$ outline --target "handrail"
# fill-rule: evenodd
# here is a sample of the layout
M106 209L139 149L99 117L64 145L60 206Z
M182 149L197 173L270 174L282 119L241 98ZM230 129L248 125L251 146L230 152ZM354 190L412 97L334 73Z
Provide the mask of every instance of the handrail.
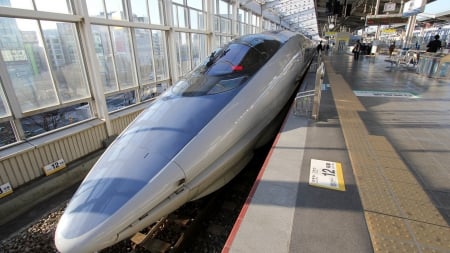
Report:
M294 115L299 116L305 116L313 118L315 120L317 120L319 116L319 111L321 95L321 89L323 81L324 73L324 65L321 61L319 65L316 69L315 80L315 85L314 89L297 93L294 102ZM313 63L310 69L315 66L319 63Z

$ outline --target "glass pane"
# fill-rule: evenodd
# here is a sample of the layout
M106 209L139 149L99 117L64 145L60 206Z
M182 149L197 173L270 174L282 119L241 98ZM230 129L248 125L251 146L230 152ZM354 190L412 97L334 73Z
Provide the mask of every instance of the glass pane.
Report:
M12 82L14 90L23 112L58 104L55 88L48 68L48 64L42 40L36 20L32 20L5 18L0 18L0 22L2 25L0 32L0 39L2 46L1 52L7 68L8 73Z
M237 20L243 22L245 18L245 14L243 10L241 9L239 9L238 12Z
M172 0L173 3L177 3L183 5L183 0Z
M191 29L199 29L198 22L199 22L198 19L198 12L194 10L190 10L190 25Z
M231 20L229 19L222 19L222 26L221 24L222 31L223 33L227 33L230 34L231 32Z
M149 18L147 10L147 1L145 0L131 0L132 18L133 21L136 22L149 23Z
M174 5L173 8L173 12L174 14L173 19L174 26L179 27L186 28L186 19L184 9L183 7Z
M229 12L228 3L224 2L221 0L219 2L219 12L218 14L225 17L229 17Z
M192 66L194 67L199 65L203 60L207 58L207 46L206 48L207 40L206 35L200 34L192 34L191 37L191 42Z
M138 69L139 83L143 84L155 81L153 61L151 31L147 29L135 29L136 54L136 60L138 65Z
M166 55L166 50L165 37L163 31L154 30L152 31L153 51L153 55L155 60L155 64L156 80L163 80L168 78L168 61Z
M86 3L89 15L89 16L96 17L106 18L105 12L105 8L103 4L103 0L87 0Z
M214 36L213 43L213 48L216 48L221 47L220 41L220 37L218 36Z
M108 111L109 112L115 111L128 106L136 103L135 93L134 89L133 91L126 92L109 96L106 97L106 100Z
M206 15L207 17L206 13L199 13L199 29L204 30L206 30Z
M220 32L219 27L220 29L219 20L220 22L220 17L216 16L214 16L213 19L214 31L216 32Z
M190 64L189 49L187 42L187 34L182 32L178 32L176 38L177 38L176 42L177 54L177 65L178 71L180 75L181 76L187 73L188 73L191 68Z
M173 26L175 27L179 27L178 20L178 18L176 14L177 12L177 6L175 5L173 5L172 10L173 15L172 16L173 22Z
M225 33L227 32L226 29L226 21L228 21L224 18L220 18L220 31L221 33Z
M190 24L192 29L200 29L205 30L206 26L205 25L205 20L206 14L205 16L203 12L201 12L194 10L191 9L190 12Z
M203 10L202 1L200 0L187 0L187 5L190 7L197 8L195 9Z
M120 27L111 27L111 36L112 38L115 63L117 76L120 89L137 86L134 73L134 66L132 58L132 52L130 38L130 33L128 28Z
M102 83L106 92L114 91L118 89L116 82L114 66L113 61L113 55L109 36L108 27L106 26L93 25L92 29L94 40L96 53L99 64L100 69L99 69L102 79Z
M164 92L167 88L168 87L167 83L157 83L159 84L154 84L146 85L141 88L141 101L144 101L158 96Z
M105 1L106 7L107 18L110 19L121 20L125 20L127 19L127 15L124 9L123 5L122 0L107 0L109 1Z
M150 19L152 24L160 24L160 25L164 24L163 19L164 21L163 15L162 17L163 3L162 4L161 0L149 0L149 6L151 6L150 11Z
M4 122L0 123L0 147L2 146L16 142L16 139L11 125L10 122Z
M69 7L68 5L70 1L60 0L34 0L36 5L36 9L40 11L54 12L59 13L70 14L72 13L70 5Z
M56 22L46 21L42 21L41 23L46 44L48 57L49 57L51 69L54 74L60 97L64 103L66 102L88 97L90 95L81 58L78 41L76 39L76 34L75 25L71 23Z
M9 116L11 115L10 110L7 104L7 102L3 89L1 82L0 80L0 118L4 117Z
M0 1L0 6L17 8L24 9L34 10L33 3L32 5L32 0L27 0L11 1L7 1L4 0Z
M63 127L80 121L88 119L92 117L90 106L88 103L82 103L70 106L47 112L42 113L25 118L21 119L21 122L26 138L32 137L43 133Z

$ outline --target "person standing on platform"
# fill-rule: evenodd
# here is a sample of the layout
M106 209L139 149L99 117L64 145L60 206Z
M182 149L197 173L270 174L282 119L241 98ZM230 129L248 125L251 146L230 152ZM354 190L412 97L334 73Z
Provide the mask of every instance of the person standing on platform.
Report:
M322 41L320 41L316 49L317 49L318 56L319 55L321 55L321 51L323 50Z
M389 47L389 57L392 57L393 52L395 49L395 40Z
M357 41L352 51L354 55L354 59L357 60L359 59L360 49L361 51L361 45L360 40L357 40Z
M435 40L430 41L427 46L427 52L437 52L442 47L441 42L439 39L441 37L438 35L436 35L434 36Z

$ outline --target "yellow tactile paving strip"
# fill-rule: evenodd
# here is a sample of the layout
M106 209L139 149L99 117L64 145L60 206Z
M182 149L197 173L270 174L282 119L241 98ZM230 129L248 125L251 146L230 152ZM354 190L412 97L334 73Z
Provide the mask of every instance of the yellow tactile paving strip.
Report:
M330 63L325 61L326 72L329 79L340 122L359 191L374 251L375 252L450 252L450 230L449 225L441 215L419 183L385 137L370 135L359 115L365 109L341 75L335 73Z

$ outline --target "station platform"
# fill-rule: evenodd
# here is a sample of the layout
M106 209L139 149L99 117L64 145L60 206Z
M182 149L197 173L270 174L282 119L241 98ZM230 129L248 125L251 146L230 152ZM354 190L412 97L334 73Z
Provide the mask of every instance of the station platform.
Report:
M323 56L325 75L319 116L317 120L297 116L290 112L283 125L225 245L222 253L255 252L351 252L450 252L450 82L446 80L436 80L416 74L413 68L393 68L384 61L385 56L367 57L361 56L357 62L348 53ZM346 191L340 191L311 186L309 182L311 159L335 162L341 164Z

